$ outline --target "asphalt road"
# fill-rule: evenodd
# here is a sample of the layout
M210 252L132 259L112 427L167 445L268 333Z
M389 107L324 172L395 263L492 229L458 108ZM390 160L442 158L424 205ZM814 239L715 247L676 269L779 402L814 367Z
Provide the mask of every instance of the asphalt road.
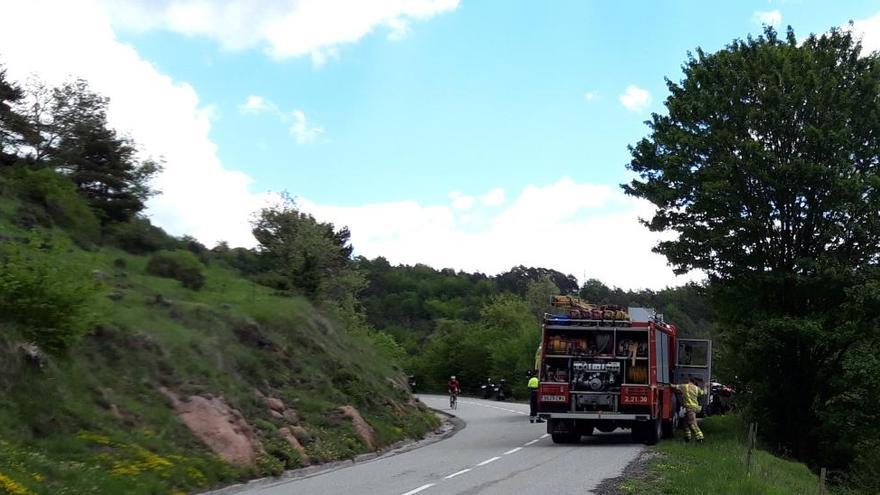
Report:
M420 396L421 400L433 408L453 413L466 422L466 426L452 437L402 454L380 458L322 474L253 488L242 493L257 495L327 494L334 495L385 494L391 495L478 494L492 495L499 494L535 495L588 493L603 479L618 476L629 462L636 457L643 446L631 443L628 431L585 437L582 445L555 445L546 433L545 425L528 423L528 405L463 398L455 411L450 411L445 396Z

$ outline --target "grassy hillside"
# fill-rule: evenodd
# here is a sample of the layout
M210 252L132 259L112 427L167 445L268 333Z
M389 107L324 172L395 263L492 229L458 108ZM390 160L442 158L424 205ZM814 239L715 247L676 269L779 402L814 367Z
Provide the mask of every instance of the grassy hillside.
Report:
M79 278L95 291L87 301L86 334L67 351L28 359L27 328L0 318L0 490L0 494L62 494L99 493L160 494L192 491L316 462L346 458L368 450L348 419L337 412L342 405L354 405L373 428L379 446L421 435L436 425L436 418L412 404L401 373L376 352L365 335L350 330L302 298L277 295L216 261L201 267L205 284L199 291L184 288L178 280L148 275L149 255L137 256L116 248L77 243L53 221L28 227L24 215L52 216L43 205L23 202L10 179L0 185L0 245L20 245L26 237L45 248L53 269ZM183 425L159 387L164 387L181 396L221 397L252 426L264 449L254 467L236 467L221 460ZM308 459L279 437L278 428L298 425ZM279 398L299 417L279 419L267 409L265 397Z

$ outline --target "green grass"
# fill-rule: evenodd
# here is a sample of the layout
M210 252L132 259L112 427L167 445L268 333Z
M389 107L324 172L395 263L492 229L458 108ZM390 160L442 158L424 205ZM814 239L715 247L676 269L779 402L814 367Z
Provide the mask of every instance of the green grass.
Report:
M650 460L647 471L643 476L625 481L618 487L621 492L635 494L726 495L733 494L768 495L818 494L818 477L802 464L777 457L764 450L756 449L752 452L750 475L746 468L746 444L747 428L736 415L707 418L700 425L707 438L702 444L684 443L679 432L677 439L664 441L652 449L659 455Z
M304 299L279 296L215 262L205 267L206 285L200 291L187 290L176 280L151 276L146 273L147 256L135 256L111 247L85 251L70 242L65 258L72 265L99 272L99 291L89 307L94 329L65 356L50 357L48 367L42 371L25 364L15 346L21 341L16 329L0 321L0 475L0 495L124 493L138 495L190 492L300 466L303 459L279 442L276 431L287 423L272 418L254 390L279 398L299 412L300 423L314 438L304 446L312 459L321 462L349 458L367 450L349 422L333 415L338 406L353 404L376 431L379 446L422 435L437 426L438 419L409 405L409 394L393 385L391 378L402 378L400 371L377 354L364 334L349 330ZM222 395L257 431L268 453L253 470L226 465L187 431L158 390L161 384L182 393ZM0 194L0 226L10 226L10 215L16 203ZM264 349L247 339L252 334L273 344ZM170 306L155 303L157 294L171 302ZM50 235L63 239L67 234L55 228Z

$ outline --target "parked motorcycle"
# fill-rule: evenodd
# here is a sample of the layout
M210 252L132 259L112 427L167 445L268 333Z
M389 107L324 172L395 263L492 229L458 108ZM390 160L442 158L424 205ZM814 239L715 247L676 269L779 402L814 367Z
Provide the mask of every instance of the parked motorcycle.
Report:
M494 392L494 388L495 386L492 382L491 378L486 380L481 386L481 397L484 399L489 399Z
M707 415L718 415L727 413L733 409L732 399L733 391L731 387L722 384L718 382L710 382L710 391L706 412Z
M502 378L499 383L497 383L494 389L494 395L496 400L501 401L506 400L506 380Z

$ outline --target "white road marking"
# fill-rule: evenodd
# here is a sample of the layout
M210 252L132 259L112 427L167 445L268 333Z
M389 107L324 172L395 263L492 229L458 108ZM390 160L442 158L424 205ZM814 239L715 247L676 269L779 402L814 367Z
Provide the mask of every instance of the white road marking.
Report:
M541 440L540 439L537 439L533 440L524 444L524 446L529 446L534 444Z
M524 447L519 447L512 449L504 453L503 455L507 455L512 454L522 449Z
M490 459L484 461L476 465L479 466L477 467L486 465L499 459L501 458L497 456Z
M429 488L435 485L434 483L429 483L410 491L403 494L404 495L413 495Z
M550 435L545 433L545 434L540 437L540 439L546 438L550 436Z
M475 405L481 407L490 408L494 409L513 413L523 415L528 415L528 413L521 411L509 409L496 406L483 404L475 402L469 401L458 401L462 403Z
M462 474L469 472L472 469L468 468L449 475L444 478L445 479L450 479Z

